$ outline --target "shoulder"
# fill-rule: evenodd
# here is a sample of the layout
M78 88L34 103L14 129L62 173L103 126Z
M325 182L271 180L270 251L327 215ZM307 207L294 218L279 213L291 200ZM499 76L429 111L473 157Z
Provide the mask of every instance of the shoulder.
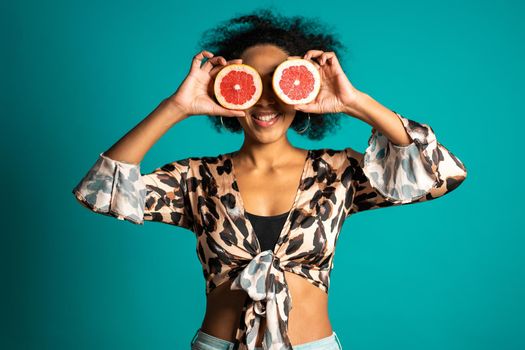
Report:
M223 155L210 156L204 155L202 156L190 156L185 158L181 158L177 159L165 164L165 166L174 166L178 168L182 168L189 169L199 166L203 164L214 164L218 163L222 158L223 160Z
M340 149L328 148L323 148L319 149L310 149L310 156L312 159L314 161L327 163L333 165L339 164L345 161L349 155L357 154L357 152L349 148Z
M212 155L192 156L176 160L169 164L183 172L189 177L194 177L200 179L206 178L210 179L218 176L220 177L224 172L229 173L231 170L231 166L227 154Z
M311 157L314 171L318 172L323 169L334 172L340 177L343 173L349 172L353 173L360 165L363 154L350 147L345 148L326 148L311 150Z

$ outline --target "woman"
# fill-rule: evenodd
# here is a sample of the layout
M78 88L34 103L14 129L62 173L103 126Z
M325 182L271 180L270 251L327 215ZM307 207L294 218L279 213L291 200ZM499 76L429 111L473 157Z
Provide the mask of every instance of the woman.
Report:
M189 73L178 89L133 129L100 156L95 164L73 191L77 199L90 210L142 225L144 220L161 222L186 228L194 232L206 282L207 305L205 318L191 341L191 349L341 349L341 344L329 321L327 306L330 276L337 238L344 220L352 214L371 209L432 200L454 190L466 177L466 170L461 161L439 143L430 127L407 118L387 108L352 85L340 66L335 48L342 47L333 35L327 35L319 25L300 17L288 18L276 16L269 11L259 11L255 14L235 18L214 29L204 43L215 51L204 50L194 56ZM210 157L191 157L168 163L148 174L140 174L140 162L153 144L175 124L193 115L209 115L217 126L222 125L234 132L243 131L245 139L239 150ZM271 88L271 74L278 64L291 57L302 57L315 63L322 76L322 88L316 100L310 104L294 107L281 102ZM214 101L210 88L218 71L227 64L242 62L255 68L263 79L263 92L259 101L245 112L224 109ZM313 139L322 137L341 114L357 118L374 127L364 155L350 148L306 150L292 146L287 137L287 129L293 128ZM271 126L265 126L256 120L265 116L277 118Z

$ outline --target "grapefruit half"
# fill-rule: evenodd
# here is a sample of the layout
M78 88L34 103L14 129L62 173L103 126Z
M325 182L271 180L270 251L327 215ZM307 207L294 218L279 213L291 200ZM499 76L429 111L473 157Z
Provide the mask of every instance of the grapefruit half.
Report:
M245 64L230 64L221 69L215 78L214 87L214 93L217 100L222 106L229 109L242 110L249 108L255 104L259 99L262 93L262 81L260 76L254 68Z
M320 89L321 81L320 73L315 65L306 59L298 59L289 59L278 65L274 72L272 79L272 85L276 94L284 103L292 105L299 104L306 104L314 100L318 94Z

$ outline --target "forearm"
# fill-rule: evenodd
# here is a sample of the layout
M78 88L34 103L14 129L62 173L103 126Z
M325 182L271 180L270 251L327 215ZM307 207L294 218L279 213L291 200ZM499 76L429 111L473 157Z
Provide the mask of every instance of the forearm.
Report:
M173 125L187 117L171 104L169 99L164 99L152 112L104 153L108 157L118 161L129 163L138 164L142 161L145 155L150 149Z
M382 133L393 143L400 146L404 146L410 144L412 141L405 129L400 119L389 109L378 102L369 95L363 92L360 92L354 106L348 106L345 112L347 114L355 117L367 123L377 130Z

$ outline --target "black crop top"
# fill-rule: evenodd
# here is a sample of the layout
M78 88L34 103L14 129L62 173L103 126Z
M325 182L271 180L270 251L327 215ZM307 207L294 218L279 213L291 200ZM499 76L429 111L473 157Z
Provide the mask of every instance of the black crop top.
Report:
M283 213L278 215L268 216L261 216L257 215L247 212L245 212L252 225L258 240L261 246L261 251L268 250L273 250L278 241L279 235L284 225L288 216L289 212Z

